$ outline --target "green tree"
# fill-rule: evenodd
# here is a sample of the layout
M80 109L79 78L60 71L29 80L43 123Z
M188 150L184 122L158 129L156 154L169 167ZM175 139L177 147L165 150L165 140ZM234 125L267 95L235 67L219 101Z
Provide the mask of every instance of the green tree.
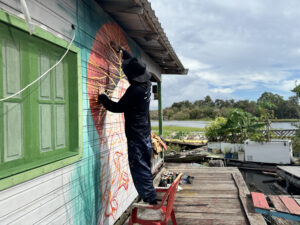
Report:
M204 100L204 105L212 107L213 105L214 107L214 102L212 100L210 96L206 96Z

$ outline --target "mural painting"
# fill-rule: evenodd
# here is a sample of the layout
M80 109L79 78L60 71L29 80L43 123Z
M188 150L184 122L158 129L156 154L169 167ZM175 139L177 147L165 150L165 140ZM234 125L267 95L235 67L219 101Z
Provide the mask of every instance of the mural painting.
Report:
M86 80L89 109L87 117L87 124L88 142L93 152L91 157L87 156L88 160L88 165L82 166L78 166L77 171L79 172L77 176L81 177L85 175L89 177L80 185L82 189L91 188L93 191L93 195L78 190L77 194L82 193L84 201L80 206L81 210L85 211L86 219L78 218L77 222L83 220L87 223L94 224L111 224L116 221L123 212L135 198L137 194L132 181L128 166L127 145L125 134L124 119L123 114L109 112L97 103L98 93L106 93L112 100L117 101L122 97L129 85L128 81L121 68L122 62L121 55L117 53L111 48L110 43L112 41L121 45L131 52L130 48L125 35L121 28L116 23L106 23L100 27L94 39L88 59Z

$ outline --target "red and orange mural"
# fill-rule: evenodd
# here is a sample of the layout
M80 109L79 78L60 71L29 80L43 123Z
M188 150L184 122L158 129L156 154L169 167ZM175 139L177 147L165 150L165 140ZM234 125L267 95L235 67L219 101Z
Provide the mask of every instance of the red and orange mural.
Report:
M112 100L117 101L123 96L129 84L122 70L122 61L121 54L116 53L110 45L111 40L117 44L121 45L130 51L125 35L121 28L115 23L103 25L99 30L93 43L89 59L87 71L87 88L91 113L99 138L100 163L101 167L100 172L100 182L102 211L99 217L98 224L106 224L117 219L120 215L121 211L128 207L127 203L132 201L135 197L136 193L129 170L128 163L127 148L124 124L124 118L123 114L107 112L102 106L97 103L97 97L99 93L106 93Z

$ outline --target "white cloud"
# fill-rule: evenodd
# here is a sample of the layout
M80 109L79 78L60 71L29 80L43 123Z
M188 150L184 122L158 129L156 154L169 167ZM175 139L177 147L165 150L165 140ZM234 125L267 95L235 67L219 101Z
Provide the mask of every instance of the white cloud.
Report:
M250 99L257 98L264 91L278 92L286 97L293 94L289 91L293 86L296 79L300 80L300 31L299 27L300 15L300 1L292 0L279 0L275 2L271 0L244 0L241 4L241 0L228 0L224 1L214 0L190 0L180 1L158 0L150 0L153 7L173 47L185 66L190 69L189 76L163 76L163 93L164 103L169 106L173 101L187 100L196 100L209 95L215 98L219 96L226 98L245 98L244 91L248 91L252 93L257 93L258 96L245 96Z
M191 58L183 56L178 55L180 56L179 57L181 61L187 69L188 67L190 71L191 70L198 70L209 69L212 67L209 65L201 62L196 59Z
M283 91L290 92L295 86L295 80L285 80L283 81L278 83L274 85L271 84L270 86L269 84L269 88L271 88Z
M219 93L230 93L234 92L234 89L230 88L214 88L213 87L212 92Z

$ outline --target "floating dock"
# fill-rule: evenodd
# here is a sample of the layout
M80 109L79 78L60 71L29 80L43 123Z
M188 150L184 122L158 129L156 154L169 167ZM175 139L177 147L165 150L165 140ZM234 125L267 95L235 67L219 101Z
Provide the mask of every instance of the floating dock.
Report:
M200 147L206 145L207 145L208 141L209 140L188 140L172 139L165 139L165 142L168 144L175 144L187 146L192 147Z
M299 204L300 200L299 197L295 197L280 195L270 195L266 196L266 195L262 193L252 192L251 194L252 196L253 204L255 208L255 211L259 213L271 216L274 216L288 220L291 220L300 222L300 208ZM271 205L270 207L269 204L266 198L268 198Z
M281 177L286 181L286 187L288 190L289 185L292 184L296 187L300 189L300 166L277 166L277 174Z

